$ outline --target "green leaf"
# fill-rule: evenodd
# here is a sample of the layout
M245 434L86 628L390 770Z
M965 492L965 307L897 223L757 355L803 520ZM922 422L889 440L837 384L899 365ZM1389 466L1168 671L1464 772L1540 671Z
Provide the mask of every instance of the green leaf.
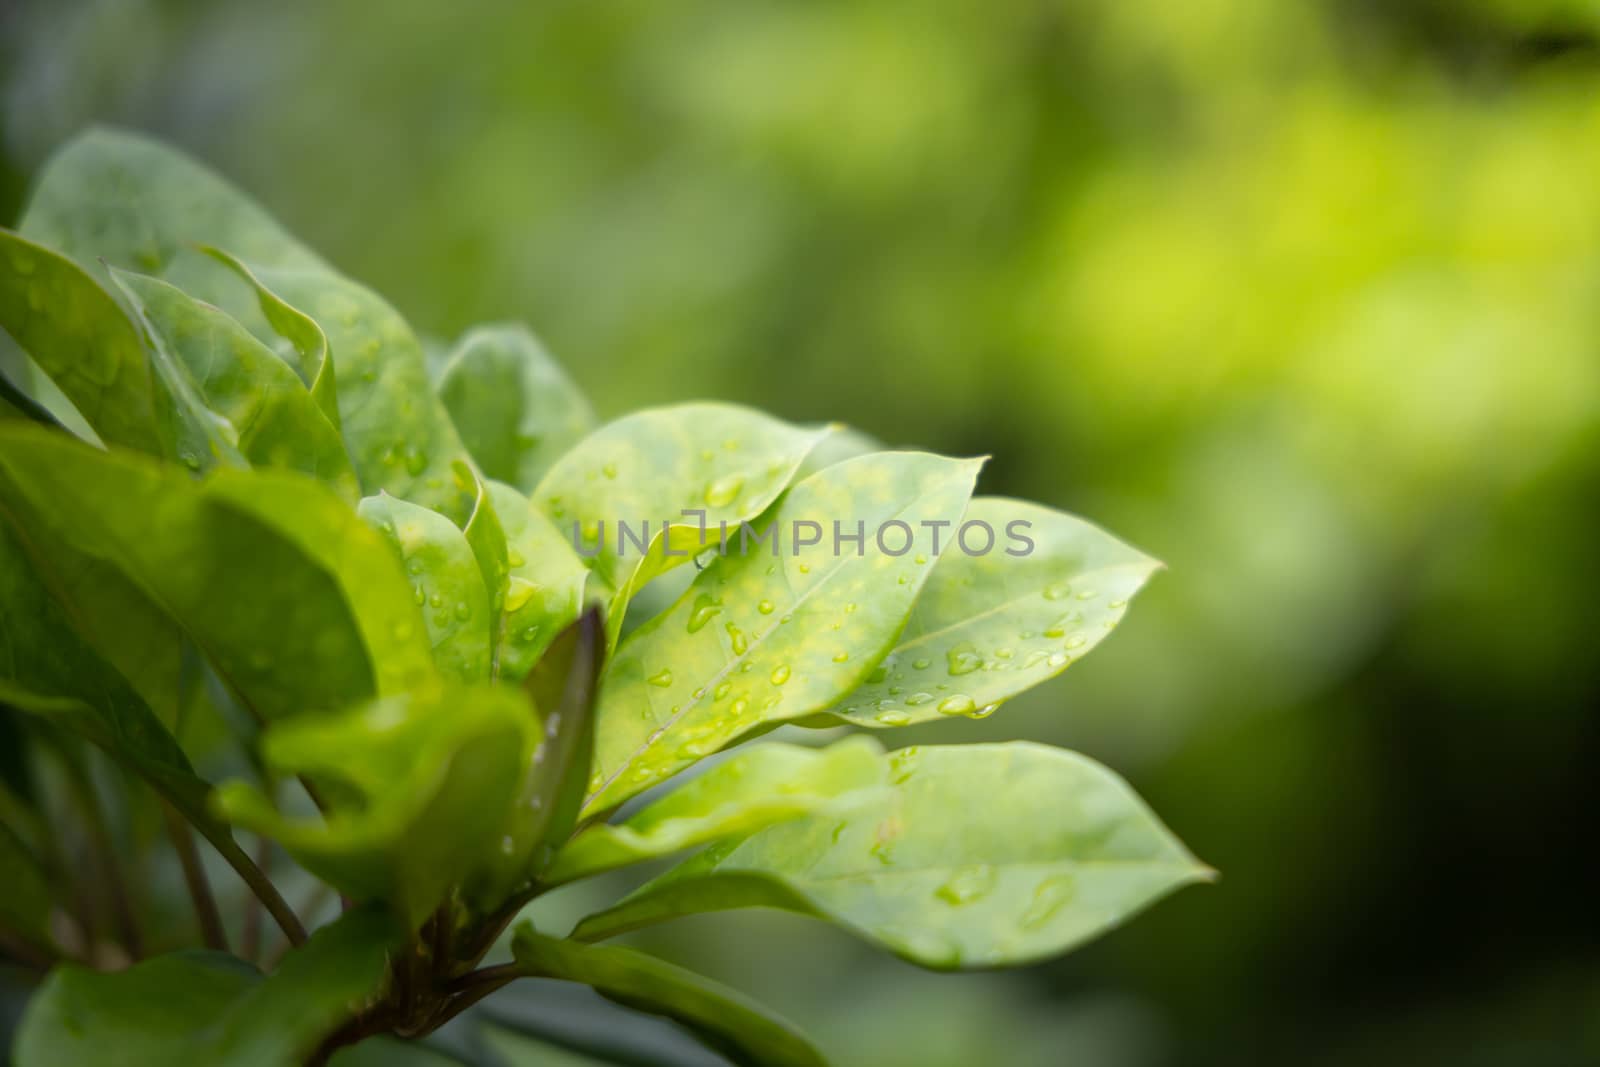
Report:
M345 786L327 816L298 819L283 815L255 786L239 781L223 783L214 796L215 809L232 823L275 839L303 866L355 900L386 900L411 930L417 928L452 888L483 874L503 847L503 824L538 741L536 725L520 693L500 687L448 688L378 700L334 715L285 721L265 732L261 752L268 767L280 775L305 775Z
M14 1052L18 1067L80 1067L85 1064L115 1064L119 1067L171 1067L174 1063L222 1067L300 1067L323 1040L381 993L387 971L387 956L399 942L392 924L381 914L354 910L320 931L305 945L289 954L276 972L264 979L246 963L217 952L183 952L157 957L117 973L100 973L69 965L54 970L27 1008Z
M826 430L802 430L748 409L721 404L688 404L636 412L599 428L556 462L531 497L575 547L581 543L589 566L614 593L608 608L608 642L615 644L628 600L646 581L716 544L722 523L754 519L773 502ZM619 522L648 546L648 552L619 539ZM701 512L705 518L684 515L685 511Z
M161 145L127 133L98 128L71 141L45 166L21 227L24 234L89 266L100 260L161 277L197 299L216 304L266 342L299 310L319 326L337 365L337 400L345 439L364 493L384 491L427 506L441 506L457 520L466 519L451 476L451 464L468 456L427 378L421 347L400 316L376 294L336 273L290 235L260 207L205 167ZM223 262L254 276L247 285L201 248L224 249Z
M455 468L456 481L472 498L472 508L462 532L478 565L489 603L490 644L494 646L501 631L501 619L509 584L509 549L505 529L500 520L486 481L465 463L458 463Z
M511 853L519 859L516 873L539 874L548 864L556 848L568 838L579 816L593 758L596 702L604 653L604 620L598 608L592 608L559 635L525 679L522 686L540 715L544 738L528 766L519 803L508 838L519 845ZM523 855L532 855L533 865L529 870Z
M960 520L980 464L919 453L878 453L829 467L791 489L771 519L778 540L734 546L748 550L714 559L671 609L637 629L618 649L603 683L595 773L587 811L605 810L758 728L823 711L861 683L894 642L931 567L933 530L923 523ZM851 535L859 521L865 533L859 556L850 543L834 552L832 522ZM882 550L874 533L888 519L907 524L904 534L892 527L884 543L894 550L907 538L910 545L898 556ZM802 548L792 534L808 521L824 532L819 543Z
M488 492L506 540L509 575L494 658L501 678L520 682L561 629L579 617L589 572L567 539L518 491L502 482L488 481Z
M435 663L446 678L468 684L489 680L491 619L488 595L478 561L464 534L448 518L428 508L384 494L361 500L358 513L387 539L414 585L413 597L422 614Z
M18 534L0 523L0 678L0 700L22 711L51 719L99 748L150 785L184 815L241 875L252 871L252 863L205 805L211 787L195 775L186 756L160 719L106 662L85 646L74 626L70 611L47 588L43 566L25 553ZM271 899L269 905L284 928L299 932L299 923L280 900Z
M982 967L1033 962L1065 951L1100 934L1181 885L1211 878L1117 775L1077 754L1028 743L907 748L892 755L894 790L852 812L781 823L744 839L712 846L578 927L573 936L592 941L682 914L756 905L787 908L827 918L931 969Z
M634 1009L670 1018L688 1027L736 1063L753 1067L823 1067L825 1060L790 1024L776 1017L740 993L643 953L615 947L591 947L541 936L526 924L517 930L512 947L518 967L527 975L584 983L609 998Z
M862 687L851 694L834 715L870 727L899 726L955 715L984 717L1000 703L1056 675L1091 651L1120 622L1129 601L1161 565L1081 519L1026 502L999 498L977 498L970 505L962 524L985 523L995 536L993 551L971 556L955 543L947 548L920 595L897 646ZM982 527L973 527L968 542L975 551L986 543ZM1008 527L1033 545L1008 538ZM954 526L944 536L957 538Z
M781 743L760 744L738 752L617 824L590 824L562 849L544 880L555 885L690 848L718 839L748 834L769 825L825 809L857 791L882 785L886 780L886 765L881 747L872 739L854 736L822 750Z
M287 233L260 206L203 165L157 142L123 131L95 127L68 142L43 167L19 229L31 239L62 251L87 267L99 259L164 277L185 291L209 296L191 281L215 277L192 246L195 241L225 248L250 261L303 269L327 269L322 261Z
M161 280L112 268L111 275L149 326L152 342L185 370L203 407L224 421L229 440L250 464L299 470L328 484L352 505L359 497L358 485L337 429L328 421L293 370L234 320L216 308L201 303Z
M592 428L595 418L589 404L558 363L552 359L540 342L521 324L495 324L475 328L463 337L451 354L437 388L470 453L489 477L514 485L530 493L553 463Z
M112 297L88 274L69 259L7 230L0 229L0 258L6 269L0 273L0 325L60 388L105 443L157 454L163 449L156 424L156 407L145 354L136 329Z
M270 471L220 471L199 484L178 470L125 454L109 454L32 425L0 424L0 479L8 512L27 526L28 542L37 547L58 542L126 577L127 586L111 585L111 594L136 589L194 641L235 691L263 718L272 719L342 705L426 681L432 674L420 618L404 576L379 537L327 488L300 476ZM107 596L77 580L78 602L96 619L89 625L100 635L131 623L99 614L137 597ZM47 546L33 557L49 558Z
M317 406L337 432L341 428L335 371L326 335L316 321L278 297L259 281L245 264L225 251L204 246L201 250L232 270L250 285L256 296L259 309L267 324L279 337L288 342L295 357L291 360Z
M340 421L343 437L365 494L384 492L442 512L464 525L472 503L457 488L454 467L470 459L443 405L429 386L421 344L398 312L373 291L333 273L313 270L286 270L264 266L249 256L242 256L254 278L274 296L314 320L324 334L336 367Z
M22 419L65 430L65 428L50 410L11 380L0 367L0 419ZM0 336L0 345L5 340Z

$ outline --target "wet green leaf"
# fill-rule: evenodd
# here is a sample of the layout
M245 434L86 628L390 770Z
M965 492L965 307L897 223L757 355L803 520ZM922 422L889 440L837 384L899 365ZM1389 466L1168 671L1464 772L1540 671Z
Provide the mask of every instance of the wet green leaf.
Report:
M827 708L862 682L895 640L935 559L928 521L956 522L965 508L980 463L917 453L879 453L830 466L789 491L771 519L780 553L751 540L743 552L714 559L672 608L635 631L618 649L603 684L595 771L588 811L605 810L760 727L809 715ZM836 553L831 523L852 535L858 521L865 532L858 556L852 542ZM808 521L823 531L817 544L801 547L792 533ZM904 531L892 527L881 548L874 532L888 519L906 524Z
M827 808L857 791L884 784L887 770L881 747L869 738L853 737L822 750L781 743L760 744L743 749L617 824L591 824L561 850L545 879L552 883L564 882L684 850L722 838L745 835L769 825Z
M443 512L464 525L472 502L458 490L454 467L469 458L443 405L430 388L420 343L397 311L374 292L350 280L325 271L277 269L245 256L251 273L272 295L314 320L324 334L336 368L338 405L343 438L365 494L384 492Z
M554 462L592 428L595 417L586 399L530 331L520 324L495 324L476 328L467 333L452 351L437 388L468 450L489 477L514 485L524 492L531 492Z
M177 151L136 134L104 127L87 130L64 145L42 168L19 229L31 239L60 250L87 267L99 260L162 276L190 293L196 291L186 270L207 279L216 277L191 246L196 241L224 248L251 261L305 269L325 269L325 264L284 230L259 205L209 169Z
M792 1026L737 992L654 957L623 948L584 946L539 935L528 925L519 928L512 946L517 963L526 975L585 983L611 999L634 1009L671 1018L692 1030L736 1063L750 1067L823 1067L825 1060Z
M325 815L299 819L282 813L254 786L237 780L220 785L212 805L229 822L276 839L303 866L355 900L386 901L410 929L416 929L452 888L484 875L505 846L503 824L537 741L536 724L519 692L501 687L449 688L387 698L332 715L286 721L269 729L263 736L262 755L269 768L282 775L304 775L338 784L340 798Z
M427 508L384 494L361 500L358 513L388 540L412 585L412 597L423 618L435 663L444 677L467 684L489 680L491 618L488 598L479 564L465 535L446 517Z
M578 617L582 607L589 572L567 540L520 492L502 482L488 481L489 495L506 540L509 575L496 643L495 659L500 678L520 682L560 630Z
M420 618L400 569L375 533L326 487L289 473L221 470L200 484L178 470L123 454L109 454L32 425L0 424L0 483L7 487L7 508L27 522L29 543L46 546L54 540L123 577L200 647L227 682L262 718L273 719L342 705L424 681L432 675ZM101 616L94 625L103 636L130 622ZM101 600L98 589L77 598L92 609ZM111 597L106 609L136 597Z
M169 1067L178 1063L216 1067L299 1067L328 1035L382 991L388 954L399 942L392 924L381 914L355 910L317 933L305 946L290 953L276 972L264 979L253 967L233 957L213 952L182 952L154 958L117 973L99 973L73 965L54 970L26 1009L15 1052L17 1067L81 1067L86 1064L115 1064L119 1067Z
M337 431L341 427L337 395L336 375L326 335L316 321L280 298L259 281L243 262L221 249L206 247L202 251L232 270L248 283L256 296L259 309L269 327L288 344L295 358L291 360L318 408Z
M1023 501L997 498L976 498L962 522L971 525L966 544L976 552L988 542L984 527L994 532L993 549L974 556L961 549L956 526L944 533L949 544L921 593L895 650L833 713L856 724L873 727L908 725L949 716L984 717L1003 701L1058 674L1092 650L1120 622L1128 603L1161 565L1081 519Z
M721 522L733 524L759 516L789 483L806 455L827 431L800 429L745 408L718 404L689 404L640 411L596 430L555 463L531 497L575 548L580 547L591 570L614 592L608 607L608 638L614 645L629 598L646 582L718 542ZM624 540L619 524L624 524L637 540Z
M162 441L156 425L156 404L143 347L136 330L117 303L97 281L71 260L5 229L0 233L0 325L68 397L104 442L151 453L162 452Z
M558 636L524 680L523 687L539 715L543 737L526 769L520 805L514 812L510 839L517 843L515 874L541 874L558 846L568 839L578 819L592 763L596 717L595 707L604 655L604 621L599 609L593 606ZM522 856L531 856L531 866Z
M111 275L149 327L152 344L182 367L204 409L224 421L230 442L250 465L296 469L328 484L352 505L359 497L359 488L337 429L329 422L292 369L224 312L193 299L161 280L114 269Z
M1077 754L1028 743L911 748L891 755L893 791L846 814L810 817L773 826L745 839L713 845L610 909L582 922L573 936L592 941L678 915L756 905L788 908L830 919L915 962L938 969L1019 964L1055 955L1097 936L1176 888L1211 877L1115 774Z

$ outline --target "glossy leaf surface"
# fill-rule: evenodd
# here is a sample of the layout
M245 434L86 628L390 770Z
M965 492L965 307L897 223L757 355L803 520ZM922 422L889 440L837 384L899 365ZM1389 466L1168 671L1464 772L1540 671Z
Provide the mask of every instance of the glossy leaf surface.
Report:
M717 839L739 836L840 803L840 799L886 782L887 767L881 748L869 738L855 737L821 750L783 743L766 743L743 749L617 824L590 824L560 852L546 878L555 884L695 847Z
M722 521L733 524L758 517L787 485L805 457L826 431L800 429L745 408L718 404L688 404L643 411L623 417L595 431L557 461L531 496L573 546L582 550L589 566L614 593L608 610L610 638L614 644L625 608L635 589L662 572L682 564L717 541ZM638 541L624 539L623 523Z
M948 545L923 590L893 652L834 713L854 723L871 727L899 726L951 716L985 717L1001 702L1056 675L1092 650L1120 621L1130 600L1161 565L1081 519L1022 501L980 497L972 502L961 525L973 524L965 541L975 553L987 543L986 529L993 532L992 549L973 556L961 548L961 527L946 530Z
M1104 932L1168 892L1209 876L1116 774L1078 755L1029 743L912 748L891 755L893 791L848 813L784 822L743 839L712 846L608 910L581 923L574 936L592 941L677 915L755 905L787 908L826 917L913 961L937 969L1019 964L1058 954Z
M759 727L809 715L829 707L862 682L895 640L933 563L932 534L923 521L957 521L966 505L979 464L920 453L878 453L829 467L789 491L770 522L781 540L778 553L754 542L709 564L672 608L635 631L619 648L606 676L589 811L605 810ZM859 556L851 545L836 553L831 523L866 530ZM807 521L823 531L819 543L802 548L791 533ZM888 519L907 524L905 533L892 529L884 552L873 532Z

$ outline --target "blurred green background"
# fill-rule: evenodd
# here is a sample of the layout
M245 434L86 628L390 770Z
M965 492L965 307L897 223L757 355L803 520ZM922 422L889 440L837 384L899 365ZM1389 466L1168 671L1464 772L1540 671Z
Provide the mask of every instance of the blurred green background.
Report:
M252 190L301 237L397 303L419 329L447 339L477 320L523 318L542 334L605 413L703 396L750 402L795 420L844 419L890 442L992 457L981 486L1086 514L1170 564L1112 642L1065 677L983 723L944 724L911 740L1029 737L1079 748L1121 770L1224 880L1186 892L1074 957L1018 972L940 978L874 955L817 923L757 913L678 923L644 942L753 991L808 1027L844 1067L1172 1067L1219 1064L1600 1064L1600 654L1600 5L1590 0L912 0L889 2L260 3L28 2L0 3L0 209L14 219L31 174L55 144L91 120L125 124L172 139Z

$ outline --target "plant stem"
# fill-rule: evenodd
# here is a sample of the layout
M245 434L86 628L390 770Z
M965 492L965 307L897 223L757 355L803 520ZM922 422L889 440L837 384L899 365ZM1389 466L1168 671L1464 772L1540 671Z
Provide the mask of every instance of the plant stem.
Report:
M260 955L262 935L262 913L261 902L252 895L244 901L244 913L242 919L240 953L243 958L255 963ZM263 835L258 838L255 859L256 866L267 877L271 858L271 840Z
M59 746L68 785L84 818L92 850L102 875L113 922L117 928L122 946L133 960L137 961L142 955L142 939L116 854L115 845L99 805L98 798L88 771L64 746Z
M278 924L291 944L297 946L304 943L307 936L303 925L273 884L240 847L225 828L210 825L205 821L196 822L196 827L246 884Z
M199 925L203 943L209 948L227 952L226 936L218 908L188 824L169 803L162 801L161 806L169 836L177 852Z

